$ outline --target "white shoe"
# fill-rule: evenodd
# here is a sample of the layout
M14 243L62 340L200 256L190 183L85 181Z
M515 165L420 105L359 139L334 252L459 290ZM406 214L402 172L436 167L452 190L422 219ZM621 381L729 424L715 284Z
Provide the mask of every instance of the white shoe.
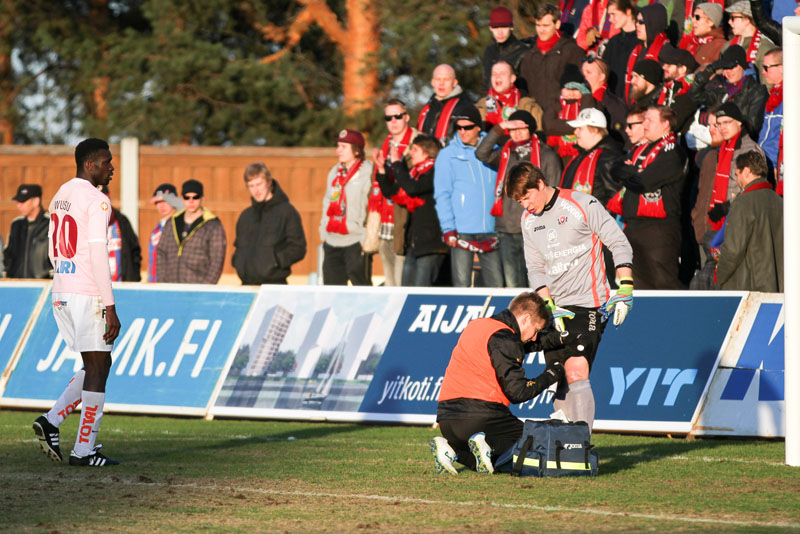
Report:
M431 439L430 446L434 458L436 474L440 474L446 471L454 475L458 474L453 464L453 462L457 460L457 455L444 437L435 437Z
M471 451L475 457L476 461L476 471L479 473L486 473L493 474L494 470L491 459L491 448L486 441L484 432L479 432L470 437L468 443Z

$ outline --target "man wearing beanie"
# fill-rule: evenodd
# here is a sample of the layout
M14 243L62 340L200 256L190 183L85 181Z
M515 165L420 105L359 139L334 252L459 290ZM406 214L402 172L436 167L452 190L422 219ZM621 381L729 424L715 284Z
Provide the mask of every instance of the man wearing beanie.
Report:
M732 45L723 52L719 60L709 65L703 70L697 73L692 87L688 94L698 106L710 109L727 102L735 103L743 115L747 131L756 133L760 130L768 94L766 87L760 84L758 79L745 73L747 68L746 53L744 49L737 45ZM715 73L719 70L723 71L721 75Z
M551 148L540 141L536 135L537 125L533 116L525 110L517 110L506 120L494 126L481 141L476 150L476 156L485 163L497 169L494 193L494 205L492 213L496 218L496 227L500 240L500 250L503 262L503 274L506 287L527 287L527 270L525 266L520 221L523 209L520 204L504 194L504 182L511 168L521 161L528 161L541 169L548 185L556 185L561 175L562 167L561 160ZM505 130L509 131L510 139L502 145Z
M663 78L663 69L657 61L647 59L638 61L633 70L631 81L631 88L629 94L629 98L632 104L636 104L645 107L656 104L661 91Z
M726 41L722 26L723 14L722 6L716 3L706 2L697 5L694 10L692 22L692 32L684 35L679 46L692 54L699 65L703 67L717 60Z
M562 35L558 8L555 4L546 3L538 6L535 15L537 36L533 47L524 54L520 67L520 77L525 80L529 95L545 110L558 104L561 86L559 82L563 74L566 65L571 64L579 68L584 52L567 33Z
M204 198L203 184L191 178L182 184L181 192L185 208L173 215L159 241L157 249L156 274L158 282L173 283L194 283L217 284L223 269L227 242L224 229L219 219L209 210L202 205Z
M507 7L499 6L490 11L489 27L494 41L485 48L482 61L484 76L484 87L488 90L492 85L491 71L493 66L499 61L505 61L511 66L515 74L519 72L520 62L523 54L530 48L528 44L518 39L513 32L513 18L512 13Z
M472 283L473 258L477 251L484 287L503 287L502 265L495 228L495 216L491 214L494 202L495 173L492 168L476 158L476 148L484 134L481 130L482 119L478 110L471 104L458 106L454 113L454 123L457 133L452 140L436 157L434 168L434 193L435 207L445 242L450 248L452 282L454 287L470 287Z
M729 46L740 45L745 51L745 60L747 65L754 64L755 75L761 83L765 83L763 77L764 55L770 50L776 47L775 43L760 31L756 27L750 5L749 0L740 0L730 5L725 11L729 14L729 23L733 36L723 49L723 54Z
M639 43L633 50L628 60L625 83L625 99L629 104L633 101L630 97L632 79L635 66L640 61L646 59L652 60L657 62L661 49L668 41L665 31L667 27L667 9L661 4L653 4L641 8L636 17L636 33Z

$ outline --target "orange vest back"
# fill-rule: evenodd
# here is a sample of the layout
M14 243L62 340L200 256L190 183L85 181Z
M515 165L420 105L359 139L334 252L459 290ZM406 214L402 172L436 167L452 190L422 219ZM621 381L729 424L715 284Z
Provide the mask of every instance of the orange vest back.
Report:
M491 336L503 329L512 330L509 326L495 319L489 318L479 318L470 322L463 331L453 352L444 377L439 397L439 401L461 398L477 399L492 402L501 403L507 406L511 403L504 394L496 378L495 370L492 365L488 351L488 341Z

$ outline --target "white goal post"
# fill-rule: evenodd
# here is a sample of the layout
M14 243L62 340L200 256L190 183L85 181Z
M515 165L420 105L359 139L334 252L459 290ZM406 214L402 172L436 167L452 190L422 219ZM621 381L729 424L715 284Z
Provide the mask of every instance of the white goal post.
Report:
M784 238L785 358L784 390L785 394L785 460L787 465L800 466L800 247L795 248L795 244L800 245L800 162L800 16L783 18L784 105L783 130L784 139Z

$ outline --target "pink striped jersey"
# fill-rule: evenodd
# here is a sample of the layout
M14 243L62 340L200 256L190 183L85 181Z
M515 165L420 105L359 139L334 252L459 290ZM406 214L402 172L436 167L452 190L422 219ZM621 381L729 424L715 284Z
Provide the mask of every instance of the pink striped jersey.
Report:
M89 244L95 242L107 244L107 232L111 211L109 198L94 187L87 179L74 178L61 186L49 205L50 221L48 236L50 241L49 256L54 268L53 293L71 293L102 297L104 293L110 294L110 272L107 280L95 280L90 259ZM104 256L105 267L108 268L108 257ZM104 306L113 304L113 297L111 302L104 302Z
M557 306L576 306L594 308L602 306L610 296L602 250L603 244L610 249L615 265L632 263L633 255L631 246L618 224L594 196L570 189L557 189L554 197L541 214L537 215L525 210L522 215L521 226L524 244L524 252L531 289L536 290L543 286L547 286Z

